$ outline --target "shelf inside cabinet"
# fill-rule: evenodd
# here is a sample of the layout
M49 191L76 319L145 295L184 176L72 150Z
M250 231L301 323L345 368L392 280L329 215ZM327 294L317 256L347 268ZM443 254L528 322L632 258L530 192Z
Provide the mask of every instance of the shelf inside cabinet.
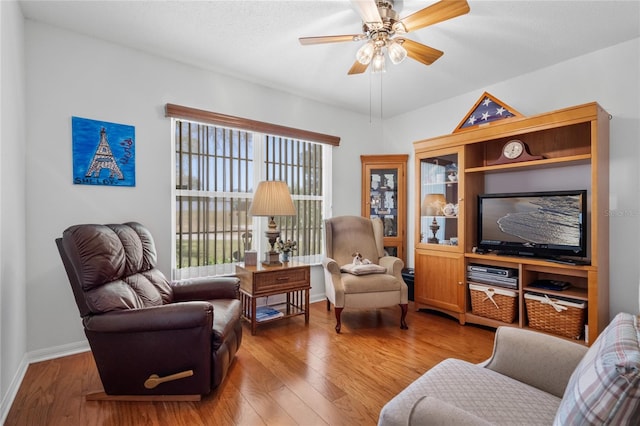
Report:
M458 182L457 180L453 181L449 180L450 181L428 181L423 183L423 185L427 186L434 185L445 185L450 186L458 184Z
M569 275L574 274L569 271L578 271L579 276L586 276L588 270L594 269L593 265L574 265L558 263L545 260L542 258L499 255L495 254L465 253L465 257L480 263L486 262L493 263L497 262L509 264L518 264L527 265L527 270L548 271L548 269L540 269L543 268L551 268L554 270L563 271L558 273Z
M529 164L530 166L543 167L548 164L561 163L591 159L591 153L590 123L585 121L568 125L552 126L533 131L526 131L522 133L485 140L477 141L466 146L467 161L465 172L479 168L489 167L493 170L492 162L500 158L504 146L512 140L518 140L526 145L527 152L535 156L542 156L542 160L535 160L522 163L513 162L508 164L501 164L500 167L524 167L520 164Z
M496 283L482 282L478 280L477 282L476 280L469 278L467 278L467 285L472 284L474 285L488 287L503 290L517 294L521 293L520 292L519 288L512 288L501 285Z
M580 267L569 265L561 265L564 266L569 266L569 268L558 268L555 264L554 266L540 265L523 265L522 270L523 279L522 284L524 291L570 299L588 301L588 272ZM569 283L570 287L564 290L553 290L536 287L529 285L538 280L542 279L547 280L556 280Z
M567 157L544 159L522 162L505 164L484 166L476 167L472 167L465 169L465 173L474 173L490 171L510 171L516 169L534 168L538 169L546 166L549 167L564 166L570 163L580 164L582 163L587 164L591 158L591 154L585 154L581 155L575 155Z
M563 298L574 299L584 301L588 300L587 290L583 288L575 287L570 287L565 290L560 291L544 289L541 288L525 286L522 291L542 294L546 294L551 296L555 296Z

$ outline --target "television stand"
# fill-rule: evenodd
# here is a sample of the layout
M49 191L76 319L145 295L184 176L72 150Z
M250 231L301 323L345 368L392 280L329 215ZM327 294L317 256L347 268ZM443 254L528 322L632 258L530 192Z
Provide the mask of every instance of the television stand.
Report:
M505 325L523 328L530 328L529 310L524 299L525 292L541 293L569 298L587 303L583 344L593 342L610 321L610 237L609 192L610 188L609 115L596 102L510 120L499 120L488 124L414 142L414 205L414 265L415 270L414 299L415 308L437 310L458 320L460 324L471 323L494 327ZM575 189L578 182L579 188L586 189L587 230L583 234L586 244L585 253L546 246L540 256L559 258L550 260L526 252L540 253L542 246L500 245L500 232L494 229L484 238L478 238L479 196L490 194L499 195L504 189L511 193L560 192ZM519 274L516 295L516 318L511 324L474 313L468 284L467 269L471 264L517 269ZM544 158L493 165L500 156L506 144L515 139L526 142L532 153ZM531 283L539 280L566 281L572 286L561 292L530 287ZM438 245L429 241L434 216L438 224ZM499 212L497 206L495 210L481 216L488 220L498 220ZM515 219L504 223L505 229L518 226ZM538 227L541 218L527 221Z
M491 251L497 255L506 256L513 256L530 258L534 258L536 256L532 253L528 252L522 252L515 250L493 250L495 251Z
M553 257L555 258L544 258L544 260L546 260L550 262L569 265L579 266L590 265L590 261L586 260L578 259L574 259L558 257Z
M489 252L497 255L504 256L518 257L530 259L537 259L551 262L561 264L576 266L580 266L591 265L591 262L589 260L572 258L559 256L549 257L542 256L538 256L533 253L513 250L493 250ZM485 253L488 251L482 251L479 253Z

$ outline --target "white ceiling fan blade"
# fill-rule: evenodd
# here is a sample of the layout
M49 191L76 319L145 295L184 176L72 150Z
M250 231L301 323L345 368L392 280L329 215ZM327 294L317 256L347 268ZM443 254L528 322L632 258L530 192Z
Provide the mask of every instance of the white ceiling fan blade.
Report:
M350 0L352 6L358 13L361 17L363 22L368 25L378 27L382 27L382 20L379 13L377 5L375 0Z

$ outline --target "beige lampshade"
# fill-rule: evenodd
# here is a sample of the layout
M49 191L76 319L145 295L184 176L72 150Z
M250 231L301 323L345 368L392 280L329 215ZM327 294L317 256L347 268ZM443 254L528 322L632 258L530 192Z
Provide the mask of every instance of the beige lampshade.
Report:
M424 199L421 205L421 215L426 216L438 216L443 214L442 211L443 208L446 204L446 200L444 194L427 194Z
M253 199L249 211L249 215L254 216L265 216L269 217L278 216L296 216L296 210L290 193L287 184L282 181L261 181L258 185L254 194Z

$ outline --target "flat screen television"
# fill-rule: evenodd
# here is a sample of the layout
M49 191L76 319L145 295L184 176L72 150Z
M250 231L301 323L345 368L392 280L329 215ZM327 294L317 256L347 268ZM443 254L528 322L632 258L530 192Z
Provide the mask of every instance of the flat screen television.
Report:
M548 258L569 257L585 257L587 253L587 190L582 190L564 191L488 194L478 195L478 249L485 251L495 251L506 255L532 256Z

